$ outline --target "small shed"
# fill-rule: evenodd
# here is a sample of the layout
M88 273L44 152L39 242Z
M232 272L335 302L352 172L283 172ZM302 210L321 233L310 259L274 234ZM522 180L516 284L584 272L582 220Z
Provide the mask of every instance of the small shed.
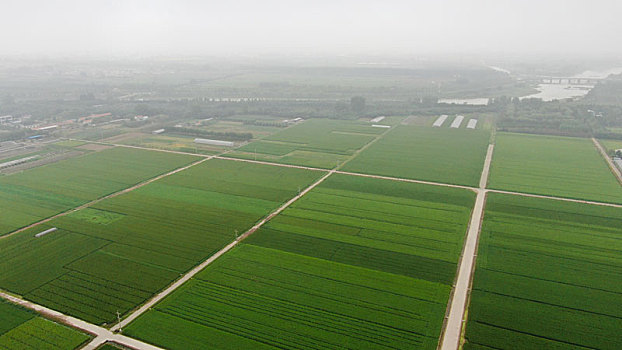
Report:
M234 146L234 142L218 140L206 139L200 138L196 138L195 137L194 142L200 144L204 144L218 146L232 147Z

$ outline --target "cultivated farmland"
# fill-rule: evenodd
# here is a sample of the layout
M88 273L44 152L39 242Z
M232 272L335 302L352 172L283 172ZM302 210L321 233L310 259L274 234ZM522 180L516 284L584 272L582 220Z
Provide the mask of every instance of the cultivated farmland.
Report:
M573 198L618 203L622 203L622 188L593 144L590 139L501 133L497 135L490 177L490 188Z
M39 167L11 175L0 177L0 209L1 207L0 236L42 219L78 206L92 200L123 189L147 179L189 163L199 158L190 156L121 148L114 148Z
M343 175L333 175L264 226L255 234L211 265L189 282L125 329L126 334L172 349L207 347L216 349L275 348L435 349L437 344L474 196L471 191Z
M0 240L0 287L24 296L28 299L62 312L98 324L115 322L117 310L123 315L133 309L195 265L235 239L236 232L241 234L259 220L323 174L304 170L213 159L157 181L128 193L102 201L93 206L53 220L46 224ZM34 234L52 226L59 230L36 239Z
M620 333L622 326L622 209L558 201L497 194L491 194L488 199L479 250L466 335L466 349L622 349Z
M362 122L312 119L286 129L264 139L248 144L229 154L234 157L271 161L279 163L301 165L323 168L333 168L348 159L354 152L373 140L380 134L386 131L386 129L372 127L370 123Z
M36 314L20 307L9 303L0 299L0 349L7 350L38 349L45 350L69 350L74 349L91 338L87 335L40 317Z
M487 131L443 128L434 128L402 125L391 131L384 137L361 153L341 169L347 171L404 178L474 186L478 185L490 136Z

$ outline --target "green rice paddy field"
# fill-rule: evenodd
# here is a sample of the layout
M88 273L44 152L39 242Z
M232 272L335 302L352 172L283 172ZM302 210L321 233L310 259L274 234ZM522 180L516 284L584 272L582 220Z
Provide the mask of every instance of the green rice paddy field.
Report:
M213 159L125 194L102 201L90 207L53 220L43 225L0 240L0 288L19 294L32 301L96 324L110 323L116 320L116 311L125 314L165 287L185 272L235 239L236 231L241 234L266 215L297 194L298 189L309 185L324 173L304 170ZM38 238L33 235L50 227L58 227L57 231Z
M190 156L123 148L114 148L65 160L27 170L23 172L0 177L0 236L45 218L81 205L92 200L123 189L150 178L190 163L200 158Z
M328 169L333 168L351 157L355 152L388 129L373 128L369 122L311 119L283 130L261 140L243 146L228 155L233 157L269 161L279 163L308 166Z
M344 166L342 170L361 173L447 183L472 186L478 186L490 137L490 132L482 130L474 130L424 127L408 125L400 125L388 133L381 139L362 152L355 158Z
M351 348L356 349L432 349L436 348L474 197L471 191L343 175L333 175L264 226L252 236L204 270L199 275L123 330L127 334L170 349L204 348L221 349L272 349L276 348L323 349Z
M40 317L35 313L0 299L0 349L7 350L39 349L42 350L71 350L76 348L92 338L90 336Z
M622 188L604 160L590 139L505 133L499 133L496 137L496 143L490 173L489 188L547 195L616 203L622 203Z
M481 236L466 334L467 349L621 349L622 309L622 208L616 208L491 193L488 200Z

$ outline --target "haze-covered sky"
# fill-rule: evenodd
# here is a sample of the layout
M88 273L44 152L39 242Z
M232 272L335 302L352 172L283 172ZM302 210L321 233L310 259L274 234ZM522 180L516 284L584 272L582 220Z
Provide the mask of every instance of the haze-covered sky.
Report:
M409 0L405 1L337 0L235 0L223 1L203 0L0 0L0 54L43 54L55 56L90 55L210 55L233 54L368 54L411 55L449 53L543 54L552 53L560 54L585 52L622 54L622 0Z

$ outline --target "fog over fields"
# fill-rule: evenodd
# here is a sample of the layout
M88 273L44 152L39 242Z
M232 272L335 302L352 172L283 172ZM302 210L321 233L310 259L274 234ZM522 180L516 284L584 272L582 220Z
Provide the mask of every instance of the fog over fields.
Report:
M618 36L622 29L619 15L622 11L622 3L614 0L585 1L581 0L500 0L444 0L438 1L406 0L393 1L353 0L322 1L280 0L255 1L141 0L131 1L27 0L3 2L0 26L0 42L3 54L84 55L175 55L262 54L372 54L377 55L449 53L582 54L622 53Z

